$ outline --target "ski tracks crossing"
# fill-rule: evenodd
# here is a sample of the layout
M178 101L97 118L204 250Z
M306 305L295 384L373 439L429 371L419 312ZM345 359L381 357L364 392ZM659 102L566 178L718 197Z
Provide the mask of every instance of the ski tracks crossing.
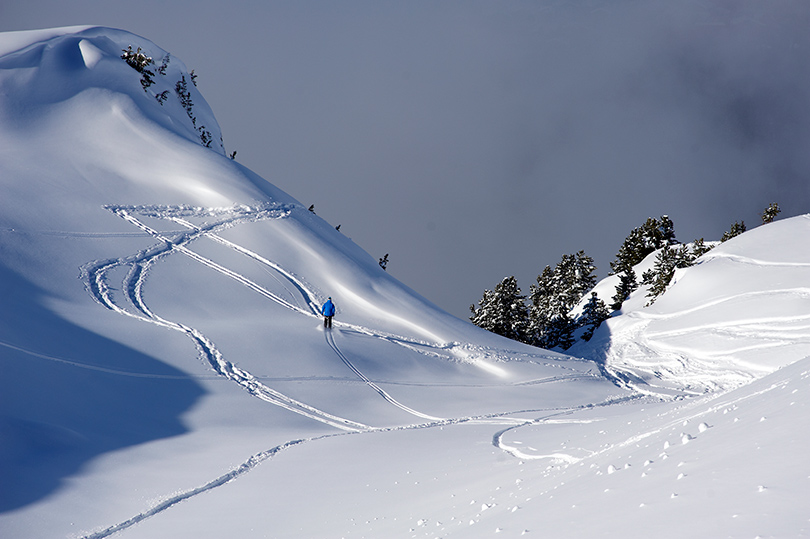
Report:
M255 207L237 206L230 208L198 208L186 206L106 206L108 210L138 228L142 233L156 239L158 243L129 256L87 263L81 269L87 290L101 305L117 313L183 333L193 341L200 355L218 375L238 384L250 394L269 403L336 428L341 432L305 439L292 440L256 454L239 466L201 486L175 494L127 520L81 537L85 539L102 539L132 526L164 511L181 502L230 482L286 449L303 443L338 436L362 433L426 428L474 422L516 426L526 424L525 420L508 417L516 412L497 413L481 416L446 419L422 413L399 402L355 366L338 346L331 331L325 331L325 340L329 347L354 374L388 403L425 421L417 424L389 427L373 427L331 414L285 395L267 386L251 374L225 359L213 341L196 329L181 323L165 319L151 310L144 300L143 289L146 277L152 267L166 256L179 253L239 283L254 292L294 312L316 318L320 316L315 294L304 281L274 262L220 236L218 232L241 223L286 218L297 206L270 203ZM246 277L190 249L189 245L203 236L250 258L282 277L276 280L286 289L293 303ZM399 345L418 353L445 357L459 343L433 343L421 342L357 325L336 323L365 335ZM138 216L171 221L183 227L183 231L161 232L143 222ZM117 298L115 291L109 284L112 272L127 269L122 285L123 300ZM508 452L496 434L493 444ZM295 296L302 297L305 307L295 302ZM191 222L193 218L204 220L200 226Z

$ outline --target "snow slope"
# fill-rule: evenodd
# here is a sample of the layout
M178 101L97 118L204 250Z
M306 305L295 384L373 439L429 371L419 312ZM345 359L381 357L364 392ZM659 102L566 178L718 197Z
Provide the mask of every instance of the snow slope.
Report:
M808 365L804 313L806 217L787 220L748 233L711 252L650 309L637 308L611 322L576 353L606 364L532 348L490 334L443 312L386 274L363 250L296 200L227 157L215 117L194 85L187 84L193 107L183 106L175 85L192 77L182 62L143 38L119 30L87 27L0 35L0 317L0 534L4 537L467 537L532 535L563 537L628 536L807 536L810 475L798 453L807 442ZM144 90L140 74L119 57L131 45L167 68ZM338 306L334 329L325 332L317 312L328 295ZM703 396L683 400L670 397L698 392Z
M807 278L810 267L810 216L805 215L764 225L718 245L699 259L695 266L677 271L667 292L650 305L646 287L637 290L623 306L622 316L609 320L590 343L574 350L606 363L610 372L639 390L656 392L673 390L699 394L711 390L734 388L810 355L810 291ZM610 298L619 278L612 276L596 286L600 297ZM656 253L652 253L635 269L638 276L653 266Z

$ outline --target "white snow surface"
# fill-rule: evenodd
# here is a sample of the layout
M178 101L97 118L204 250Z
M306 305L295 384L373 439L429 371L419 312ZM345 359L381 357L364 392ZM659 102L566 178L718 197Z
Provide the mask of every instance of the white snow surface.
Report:
M810 217L801 216L761 226L713 249L694 267L680 271L669 291L649 307L641 289L586 343L579 343L565 355L504 340L443 312L386 274L367 253L301 204L225 155L217 122L181 61L171 55L166 70L144 91L140 74L121 59L122 49L139 47L159 65L168 53L142 37L110 28L76 27L0 34L0 367L0 536L12 538L357 537L802 537L810 535L810 471L806 457L810 392ZM329 295L338 307L333 329L324 331L318 310ZM182 76L188 79L195 125L174 91ZM607 301L616 285L611 276L594 289ZM202 125L213 135L210 149L198 137Z

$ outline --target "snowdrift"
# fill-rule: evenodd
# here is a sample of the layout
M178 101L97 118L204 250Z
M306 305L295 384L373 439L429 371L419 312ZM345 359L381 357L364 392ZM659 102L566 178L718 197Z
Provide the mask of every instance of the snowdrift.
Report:
M791 219L753 231L711 252L651 308L638 308L610 321L575 357L513 343L452 317L386 274L367 253L288 194L228 158L217 122L182 61L145 39L117 29L84 27L0 34L0 366L0 534L4 537L430 537L540 534L560 537L617 534L628 536L735 535L759 526L767 533L795 535L806 530L807 474L786 473L807 440L806 281L806 217ZM331 331L323 329L318 310L329 295L339 308ZM611 517L644 506L638 532ZM121 58L128 49L153 59L138 69ZM760 451L725 456L744 437ZM706 503L708 487L725 492L724 504ZM684 401L665 397L731 388ZM768 408L769 419L751 427L758 410ZM739 471L752 465L758 473L741 481Z

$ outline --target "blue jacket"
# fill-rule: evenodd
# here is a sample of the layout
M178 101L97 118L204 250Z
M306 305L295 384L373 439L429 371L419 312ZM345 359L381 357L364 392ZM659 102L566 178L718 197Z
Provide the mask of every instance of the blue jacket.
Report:
M331 299L325 303L322 309L322 314L327 317L334 316L335 312L335 307L331 300Z

